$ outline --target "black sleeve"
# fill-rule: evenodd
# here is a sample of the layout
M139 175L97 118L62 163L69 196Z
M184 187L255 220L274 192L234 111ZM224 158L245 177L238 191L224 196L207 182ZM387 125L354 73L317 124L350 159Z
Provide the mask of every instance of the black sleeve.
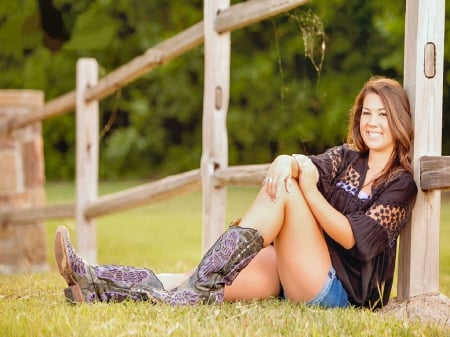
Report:
M331 148L322 153L323 154L308 156L317 168L319 172L319 177L318 186L320 191L326 191L331 185L334 179L338 173L344 159L345 153L346 148L342 145Z
M409 222L417 193L417 187L412 177L409 173L405 173L396 178L392 181L387 183L382 192L378 195L370 208L363 212L358 212L346 215L351 225L355 239L355 246L351 249L354 256L359 259L364 261L368 261L389 247L393 247L402 228Z

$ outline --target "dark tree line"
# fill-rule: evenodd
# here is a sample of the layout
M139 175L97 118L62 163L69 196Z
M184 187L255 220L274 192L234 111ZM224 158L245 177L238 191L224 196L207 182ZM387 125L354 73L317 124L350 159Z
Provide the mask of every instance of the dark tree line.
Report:
M348 110L363 82L373 75L384 75L403 80L404 17L406 5L402 2L347 0L316 0L298 9L232 33L231 97L227 123L229 136L230 164L262 163L271 161L278 153L319 152L345 139ZM45 90L46 101L75 89L75 63L80 56L97 58L103 76L139 55L152 46L202 20L203 2L116 0L109 1L39 0L24 0L0 3L0 88ZM198 167L200 161L203 82L203 48L199 47L152 72L101 102L101 160L100 169L102 178L129 177L157 177ZM74 116L69 114L45 121L44 126L47 179L61 179L73 177L75 141ZM449 121L447 106L449 76L445 74L444 109L444 130ZM450 138L443 131L443 153L450 151ZM445 65L450 61L446 53Z

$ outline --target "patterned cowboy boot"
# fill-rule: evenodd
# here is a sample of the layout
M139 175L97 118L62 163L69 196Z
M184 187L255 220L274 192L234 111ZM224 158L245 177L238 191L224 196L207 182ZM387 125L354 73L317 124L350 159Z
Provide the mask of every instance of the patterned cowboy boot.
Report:
M203 257L200 263L191 277L181 285L171 290L157 289L153 289L145 290L148 294L149 299L158 302L163 302L175 305L192 305L198 303L221 303L224 299L224 286L232 283L242 269L244 269L263 247L263 238L259 231L251 228L245 228L237 226L231 226L228 230L224 232Z
M148 300L147 295L141 290L152 288L163 289L162 283L151 270L147 269L113 265L90 265L79 256L71 244L68 231L64 226L59 226L56 233L54 247L55 257L58 267L60 273L66 281L69 287L64 290L67 300L72 303L91 302L99 301L104 302L118 302L128 299L139 301Z

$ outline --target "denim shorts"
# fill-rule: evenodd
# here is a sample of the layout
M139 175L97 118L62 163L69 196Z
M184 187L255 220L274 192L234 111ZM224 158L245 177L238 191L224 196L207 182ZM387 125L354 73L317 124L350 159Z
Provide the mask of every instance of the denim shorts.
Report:
M345 307L349 306L348 295L341 282L337 277L335 270L332 265L329 272L328 271L328 276L324 285L316 297L307 302L306 301L306 305L314 305L328 308Z
M328 308L335 308L339 307L343 308L349 306L348 295L341 282L337 277L335 270L332 265L328 273L328 276L322 288L318 294L314 298L304 304L308 306L318 306ZM285 297L283 292L279 296L284 299Z

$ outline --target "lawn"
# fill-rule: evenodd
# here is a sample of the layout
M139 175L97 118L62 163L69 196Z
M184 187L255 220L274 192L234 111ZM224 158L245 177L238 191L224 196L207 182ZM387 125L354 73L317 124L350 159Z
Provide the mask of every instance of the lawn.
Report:
M449 328L415 322L403 322L365 310L354 309L336 310L324 310L272 299L263 301L189 307L175 307L129 302L117 304L67 305L62 292L65 283L56 271L52 248L54 232L59 222L51 221L46 224L50 269L48 273L26 275L0 276L0 336L315 336L450 336ZM97 219L98 262L103 263L126 264L151 268L158 272L182 272L194 266L199 260L201 253L201 198L199 192L193 192L170 200ZM440 286L443 293L450 295L450 199L445 195L442 205L440 271ZM229 188L227 222L242 214L256 193L255 188ZM60 202L73 199L73 185L64 183L49 183L47 193L49 202ZM100 194L132 186L133 182L101 183ZM65 221L75 241L74 221Z

